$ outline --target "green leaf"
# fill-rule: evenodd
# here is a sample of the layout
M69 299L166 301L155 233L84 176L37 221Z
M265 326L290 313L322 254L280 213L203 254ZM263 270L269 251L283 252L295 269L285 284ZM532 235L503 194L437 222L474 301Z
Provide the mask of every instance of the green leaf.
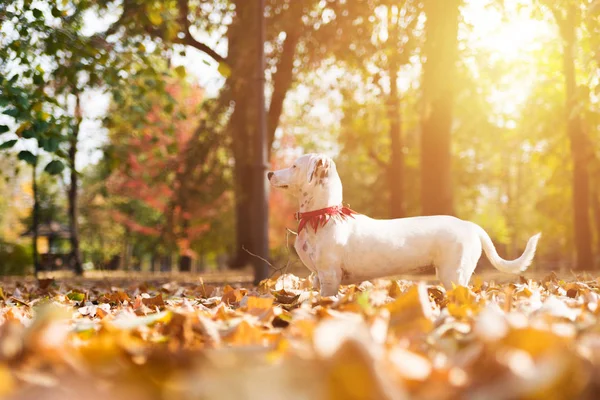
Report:
M35 137L35 130L30 128L26 129L21 132L21 137L28 139Z
M64 164L59 160L52 160L51 162L47 164L44 170L51 175L57 175L61 173L65 168Z
M10 130L8 126L4 125L0 125L0 134L2 134L8 132Z
M138 105L134 105L133 107L132 105L132 110L136 113L141 114L145 114L146 112L144 108L142 106Z
M33 16L37 19L38 19L42 18L43 14L39 9L33 8L35 9L32 9Z
M181 78L185 78L186 74L186 70L184 66L180 65L181 66L177 66L175 69L176 74Z
M48 139L46 147L44 148L46 151L54 153L55 152L58 150L59 142L58 138L52 137Z
M29 151L24 150L24 151L19 152L18 157L18 159L26 162L31 165L35 165L37 160L37 158L34 154Z
M67 298L74 301L80 302L84 300L85 298L85 294L83 293L75 292L71 292L67 294Z
M58 18L62 16L62 15L61 11L57 8L52 6L51 13L53 17Z
M16 118L18 117L20 113L18 109L14 108L10 108L3 111L3 114Z
M228 78L231 74L231 69L228 64L224 62L220 62L218 66L218 71L223 77Z
M11 140L4 142L0 144L0 150L8 149L13 147L17 142L18 141L16 138L15 140Z
M357 303L361 308L364 312L368 314L372 312L373 308L370 303L369 300L369 293L370 292L366 291L365 292L361 292L357 297L356 299Z

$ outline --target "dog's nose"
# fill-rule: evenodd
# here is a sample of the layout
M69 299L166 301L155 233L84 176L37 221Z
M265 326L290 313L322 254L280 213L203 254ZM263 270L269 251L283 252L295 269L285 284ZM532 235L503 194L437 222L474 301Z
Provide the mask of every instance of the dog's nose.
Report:
M268 172L267 176L269 180L271 179L274 174L273 172Z

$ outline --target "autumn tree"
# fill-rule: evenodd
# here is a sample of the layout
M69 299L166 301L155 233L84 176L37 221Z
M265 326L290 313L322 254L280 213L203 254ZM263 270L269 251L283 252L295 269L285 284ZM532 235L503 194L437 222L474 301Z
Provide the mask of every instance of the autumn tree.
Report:
M152 96L155 102L144 118L144 122L133 120L128 116L115 114L106 121L111 136L110 154L119 164L107 179L108 195L117 196L125 201L122 206L111 211L113 219L126 227L130 232L153 237L158 247L163 247L166 255L175 254L190 255L191 243L208 230L213 219L227 207L227 180L225 142L217 126L220 120L208 120L207 116L215 117L210 109L215 103L203 99L203 91L196 86L188 84L180 78L171 80L166 90L175 101L175 105L167 103L158 96ZM136 104L138 98L125 95L124 99L125 107ZM198 115L204 117L200 121Z
M562 41L562 51L565 103L566 134L569 140L572 163L572 196L574 236L577 260L576 267L581 270L589 268L594 265L591 229L590 224L591 200L589 169L590 171L590 162L593 157L591 143L586 131L582 115L585 100L582 96L581 86L577 82L576 64L579 45L577 33L581 26L582 10L581 2L574 0L570 0L562 4L548 3L547 6L551 11L559 30ZM593 14L588 17L593 18Z
M106 38L115 34L115 25L90 36L83 33L84 17L88 12L103 12L108 5L89 2L49 1L43 4L26 1L18 1L0 5L0 14L8 27L10 34L0 39L0 86L0 106L5 114L14 119L14 130L7 126L0 127L0 133L10 132L16 134L17 138L3 142L0 149L10 149L20 141L35 141L34 147L51 156L43 169L50 174L62 174L66 164L71 171L68 191L72 252L71 260L75 273L83 273L79 245L79 237L77 227L77 208L78 175L75 168L79 131L82 118L79 105L79 96L88 88L98 88L119 91L125 78L144 73L147 79L155 79L153 64L146 61L146 54L136 41L121 41L118 46ZM35 166L39 155L23 149L19 154L19 158Z
M364 36L368 39L368 43L361 45L353 40L348 43L348 51L361 66L362 72L379 89L381 101L385 104L388 135L389 155L388 160L372 147L369 151L369 156L382 168L390 194L387 218L398 218L406 216L405 145L402 123L401 106L402 95L399 91L399 78L402 67L410 63L410 58L419 46L418 41L417 23L421 14L422 1L414 1L392 2L382 1L373 3L373 8L371 12L374 21L367 25L368 30ZM374 76L369 72L374 68L378 71ZM337 56L343 60L347 56L343 55ZM364 57L367 53L371 57ZM377 11L383 16L379 17ZM357 19L363 16L357 15Z

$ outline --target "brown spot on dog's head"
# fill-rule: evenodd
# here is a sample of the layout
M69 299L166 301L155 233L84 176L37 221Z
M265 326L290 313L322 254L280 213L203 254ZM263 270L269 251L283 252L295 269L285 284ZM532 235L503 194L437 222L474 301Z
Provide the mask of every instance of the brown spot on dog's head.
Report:
M308 194L308 192L304 192L303 195L303 196L307 196Z

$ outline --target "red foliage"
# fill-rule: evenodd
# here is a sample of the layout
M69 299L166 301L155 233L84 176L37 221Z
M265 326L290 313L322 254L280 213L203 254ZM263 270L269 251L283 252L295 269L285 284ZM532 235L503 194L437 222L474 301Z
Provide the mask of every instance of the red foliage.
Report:
M114 211L112 217L132 231L145 235L159 237L172 245L179 247L182 252L189 253L189 243L204 234L210 227L206 220L216 215L228 203L223 201L225 194L208 203L204 200L186 194L190 186L190 177L185 175L186 155L190 147L201 145L196 142L192 143L199 122L200 106L203 100L203 90L195 85L187 85L180 82L171 82L166 90L175 100L175 105L172 111L167 114L160 98L146 117L148 123L142 129L129 133L122 133L125 129L117 130L119 136L114 138L117 153L122 162L107 180L107 188L111 194L132 200L137 200L156 212L160 217L153 223L147 220L139 220L138 216ZM211 191L215 178L209 176L197 189Z

